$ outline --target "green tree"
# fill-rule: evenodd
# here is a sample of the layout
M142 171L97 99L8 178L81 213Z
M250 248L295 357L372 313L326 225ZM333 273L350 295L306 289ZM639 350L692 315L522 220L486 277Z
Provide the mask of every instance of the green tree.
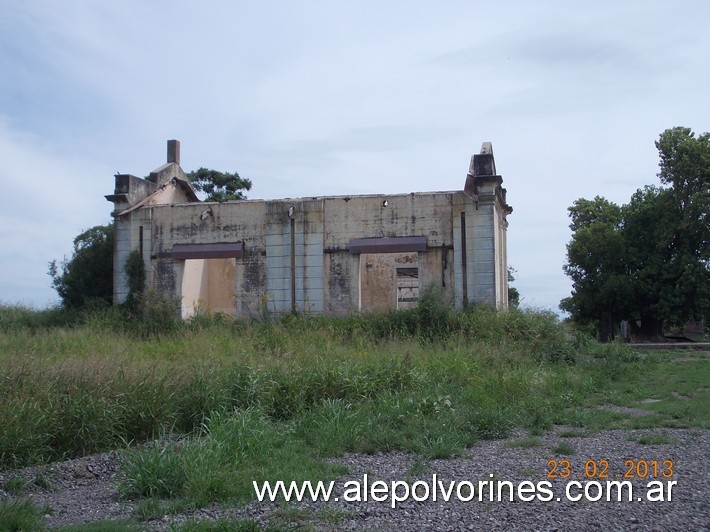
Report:
M113 249L114 233L112 225L100 225L91 228L81 233L74 240L74 249L71 259L64 258L59 265L55 259L49 263L49 274L52 278L52 286L57 292L66 308L79 309L95 304L111 304L113 291Z
M64 307L78 309L95 304L111 304L113 295L113 250L114 230L113 225L100 225L84 231L74 239L74 250L71 258L64 258L59 264L55 259L49 263L49 274L52 279L52 286L58 293ZM243 191L251 189L251 180L242 178L236 173L225 173L200 167L197 171L187 174L195 190L206 194L206 201L225 201L245 198ZM129 304L135 306L143 291L144 274L142 262L139 257L129 257L127 271L131 280L131 296Z
M216 202L221 202L233 200L246 199L243 191L247 191L251 189L252 184L251 180L240 177L237 172L231 173L218 171L201 167L197 170L188 173L187 176L195 190L206 194L205 201Z
M627 249L626 264L628 272L629 301L633 303L625 309L625 318L630 320L635 330L636 322L640 322L640 330L635 331L637 335L648 338L662 337L663 333L663 322L681 323L684 318L674 310L678 302L672 303L681 294L678 290L679 280L674 264L678 259L670 243L676 226L675 214L671 203L672 191L652 186L647 186L633 194L629 203L623 207L624 224L623 229L624 242Z
M572 296L562 301L560 307L570 313L579 322L596 322L599 326L601 340L613 337L612 323L622 319L641 324L635 334L648 338L661 336L664 324L684 324L687 320L707 317L710 309L710 258L709 254L710 228L707 217L710 206L710 137L707 133L696 137L688 128L675 128L664 131L656 143L660 158L659 178L666 187L649 186L635 192L627 205L619 207L598 196L593 200L579 199L570 209L572 238L567 247L567 263L563 268L573 282Z
M520 294L517 288L509 285L515 281L515 275L518 272L512 266L508 266L507 270L508 292L508 304L510 308L518 308L520 301Z
M710 211L710 133L705 133L697 137L690 129L679 127L665 131L656 143L660 156L660 171L658 175L662 183L671 187L664 209L666 218L672 218L672 231L666 236L669 253L669 265L676 283L675 293L664 298L661 303L664 312L676 323L707 317L710 312L710 222L707 215Z
M573 291L572 296L563 300L560 307L570 313L576 321L583 323L596 322L599 326L600 339L607 341L613 337L613 324L624 312L630 287L627 282L626 251L622 230L622 210L618 205L598 196L593 200L579 199L568 209L572 222L569 227L573 232L573 238L567 246L567 263L563 268L565 272L573 281Z

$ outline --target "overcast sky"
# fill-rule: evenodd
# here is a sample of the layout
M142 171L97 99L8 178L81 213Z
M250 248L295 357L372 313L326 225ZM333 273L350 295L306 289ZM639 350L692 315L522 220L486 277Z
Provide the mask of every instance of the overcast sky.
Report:
M509 263L518 271L516 283L525 305L554 309L570 293L570 283L562 272L569 235L567 209L576 198L600 195L623 204L638 187L657 183L658 157L654 142L664 129L683 125L699 133L710 130L710 2L677 0L609 1L332 1L74 1L0 0L0 185L0 301L42 307L59 301L46 273L48 261L71 253L73 239L82 229L109 222L112 204L106 201L117 172L143 176L165 162L166 139L179 138L185 171L203 166L240 173L254 182L251 199L343 194L462 190L471 155L489 140L513 210L508 231Z

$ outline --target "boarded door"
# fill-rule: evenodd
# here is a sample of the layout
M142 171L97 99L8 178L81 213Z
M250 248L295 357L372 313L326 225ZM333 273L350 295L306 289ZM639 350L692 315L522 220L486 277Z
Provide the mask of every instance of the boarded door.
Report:
M409 252L407 253L360 253L360 310L364 312L385 312L403 308L410 308L417 305L419 287L418 270L418 252Z

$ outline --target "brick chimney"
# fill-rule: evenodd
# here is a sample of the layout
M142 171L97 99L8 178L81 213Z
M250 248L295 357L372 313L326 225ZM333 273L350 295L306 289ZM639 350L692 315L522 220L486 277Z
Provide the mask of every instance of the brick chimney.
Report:
M167 140L167 163L173 163L180 164L180 140Z

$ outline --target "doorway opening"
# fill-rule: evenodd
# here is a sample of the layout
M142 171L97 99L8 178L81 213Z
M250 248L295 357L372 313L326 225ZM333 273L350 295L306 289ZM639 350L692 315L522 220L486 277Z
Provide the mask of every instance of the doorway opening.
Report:
M416 306L419 298L419 279L418 252L406 253L360 253L360 310L364 312L386 312L394 310L412 308Z
M216 258L212 259L185 259L181 290L181 315L183 319L189 319L200 313L221 313L229 316L236 317L236 258Z

